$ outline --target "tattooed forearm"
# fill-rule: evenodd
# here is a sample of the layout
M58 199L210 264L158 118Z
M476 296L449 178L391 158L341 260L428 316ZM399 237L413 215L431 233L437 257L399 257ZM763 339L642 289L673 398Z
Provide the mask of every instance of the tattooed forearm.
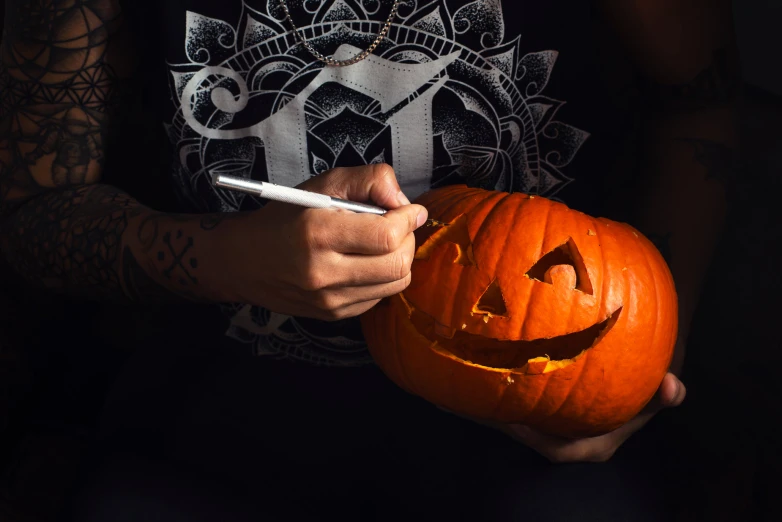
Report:
M136 234L138 242L138 253L154 260L155 270L165 282L167 287L183 297L194 299L196 294L194 289L199 283L197 272L200 264L194 247L196 242L193 231L183 225L189 222L189 218L160 214L151 214L140 221ZM145 294L159 294L166 291L154 278L146 277L130 247L126 245L123 257L123 271L130 280L127 288L129 295L136 299ZM217 227L222 220L220 215L200 218L200 230L208 231ZM204 223L208 224L209 228L205 227Z
M135 200L111 187L102 184L72 189L53 190L38 197L19 208L2 226L3 250L12 268L28 281L50 287L64 288L78 293L104 296L121 293L121 282L117 271L121 241L131 219L141 212L142 208Z
M201 258L209 257L209 242L221 224L233 216L228 214L215 214L195 216L149 213L136 221L133 240L128 240L124 247L121 266L123 285L127 297L136 302L149 299L168 300L175 297L195 301L209 300L203 296L214 297L202 284L201 272L205 268Z
M3 252L11 267L30 283L94 299L145 301L167 301L180 298L197 300L200 293L200 257L206 253L207 238L227 217L222 215L182 216L153 212L119 190L106 185L91 185L73 189L62 189L50 191L21 206L0 228Z

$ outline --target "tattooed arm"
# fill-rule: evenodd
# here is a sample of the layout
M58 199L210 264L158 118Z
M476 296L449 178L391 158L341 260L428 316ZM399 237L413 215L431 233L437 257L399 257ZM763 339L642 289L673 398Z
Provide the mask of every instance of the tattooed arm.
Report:
M6 0L5 27L0 54L0 239L5 260L29 282L92 298L139 300L177 295L195 296L200 257L209 246L209 230L217 224L198 217L175 217L154 213L120 190L100 183L107 133L117 105L120 78L127 75L129 59L116 53L117 47L127 54L129 47L115 45L121 36L118 0L77 0L65 3L53 0Z
M647 112L644 118L641 182L635 186L634 203L639 202L635 223L656 242L668 261L676 281L680 302L680 338L685 339L706 272L721 231L725 213L726 183L736 167L734 148L737 140L734 117L740 82L729 0L651 0L628 2L621 0L601 0L608 16L632 55L644 79L642 91L646 100ZM680 343L672 369L677 374L682 368L684 343Z
M130 47L117 45L120 10L116 0L7 0L6 23L0 58L0 235L4 257L29 282L93 298L145 301L177 296L206 301L250 303L284 314L326 319L353 317L374 306L381 298L400 293L409 283L415 230L426 218L425 208L405 202L391 167L380 165L335 170L306 182L307 189L342 198L371 201L391 210L383 217L271 204L256 212L239 213L226 220L223 215L175 216L155 212L117 189L100 183L106 136L110 128L116 88L124 66L111 51Z

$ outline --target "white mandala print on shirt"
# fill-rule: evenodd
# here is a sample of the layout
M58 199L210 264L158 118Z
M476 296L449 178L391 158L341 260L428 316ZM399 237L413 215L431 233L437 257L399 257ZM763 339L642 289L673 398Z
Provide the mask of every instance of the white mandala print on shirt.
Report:
M386 162L393 165L403 189L411 200L430 188L458 182L489 189L529 192L552 198L572 180L563 173L589 135L554 118L564 103L542 94L557 59L556 50L520 53L520 36L506 42L501 0L460 1L452 13L447 0L404 2L388 35L372 55L357 64L343 68L323 67L300 45L285 24L278 0L246 1L238 25L188 12L185 50L189 62L170 66L176 114L167 131L178 155L173 170L182 197L199 210L229 212L258 208L264 203L253 197L212 189L209 175L223 173L293 186L334 167ZM252 346L258 354L290 357L318 364L359 365L370 361L355 320L330 325L288 317L250 306L230 306L231 325L226 335ZM366 48L379 32L392 0L288 0L289 8L301 31L317 50L343 60Z

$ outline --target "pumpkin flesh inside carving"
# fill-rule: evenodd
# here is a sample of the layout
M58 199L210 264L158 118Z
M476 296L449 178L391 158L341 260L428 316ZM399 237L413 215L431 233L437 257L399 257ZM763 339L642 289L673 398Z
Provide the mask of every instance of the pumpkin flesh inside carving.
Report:
M466 363L496 370L511 371L524 374L543 374L558 370L576 362L588 350L594 346L609 332L620 316L622 308L618 308L606 319L583 330L550 338L531 340L500 340L469 333L440 325L431 317L413 307L400 295L407 309L409 319L417 331L433 343L433 349L459 359Z

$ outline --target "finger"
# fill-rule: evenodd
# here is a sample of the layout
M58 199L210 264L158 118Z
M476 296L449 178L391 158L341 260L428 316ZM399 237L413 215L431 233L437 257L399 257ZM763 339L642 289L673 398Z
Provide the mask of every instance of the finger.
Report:
M661 405L666 408L676 407L682 404L686 396L686 387L674 374L668 373L664 379L659 389L659 396Z
M611 434L599 437L580 439L569 439L548 435L537 431L526 426L510 426L510 428L515 438L554 463L591 462L604 462L612 457L619 444L614 444Z
M353 287L390 283L405 279L410 275L412 262L415 254L415 238L413 234L408 234L399 249L392 253L375 256L348 254L339 256L338 266L334 271L339 283L332 286Z
M310 314L311 317L321 320L331 322L349 319L357 317L365 313L378 304L381 300L374 300L372 301L358 303L338 309L325 311L320 309L314 309Z
M325 312L339 312L352 307L366 302L375 301L398 294L406 289L410 282L411 278L409 274L405 279L383 284L344 288L336 290L325 290L312 297L311 301L315 307Z
M655 414L664 409L679 406L684 400L686 396L686 388L682 382L672 373L667 373L659 387L654 397L644 409L643 414Z
M645 425L662 409L679 406L683 401L686 395L685 385L674 375L668 372L654 397L641 413L619 428L605 435L589 438L571 440L544 434L526 426L519 425L509 426L508 431L515 438L554 463L576 462L604 462L610 459L619 447L631 436Z
M323 244L316 245L339 253L348 254L380 255L395 252L402 246L409 236L427 220L427 212L425 208L419 205L409 205L390 211L383 216L367 214L357 214L346 212L332 212L324 219L318 222L316 236L322 238Z
M409 204L409 200L403 194L396 178L393 168L386 164L371 164L363 166L342 168L337 168L305 182L301 187L343 199L360 202L371 202L386 209L395 209L401 206Z

